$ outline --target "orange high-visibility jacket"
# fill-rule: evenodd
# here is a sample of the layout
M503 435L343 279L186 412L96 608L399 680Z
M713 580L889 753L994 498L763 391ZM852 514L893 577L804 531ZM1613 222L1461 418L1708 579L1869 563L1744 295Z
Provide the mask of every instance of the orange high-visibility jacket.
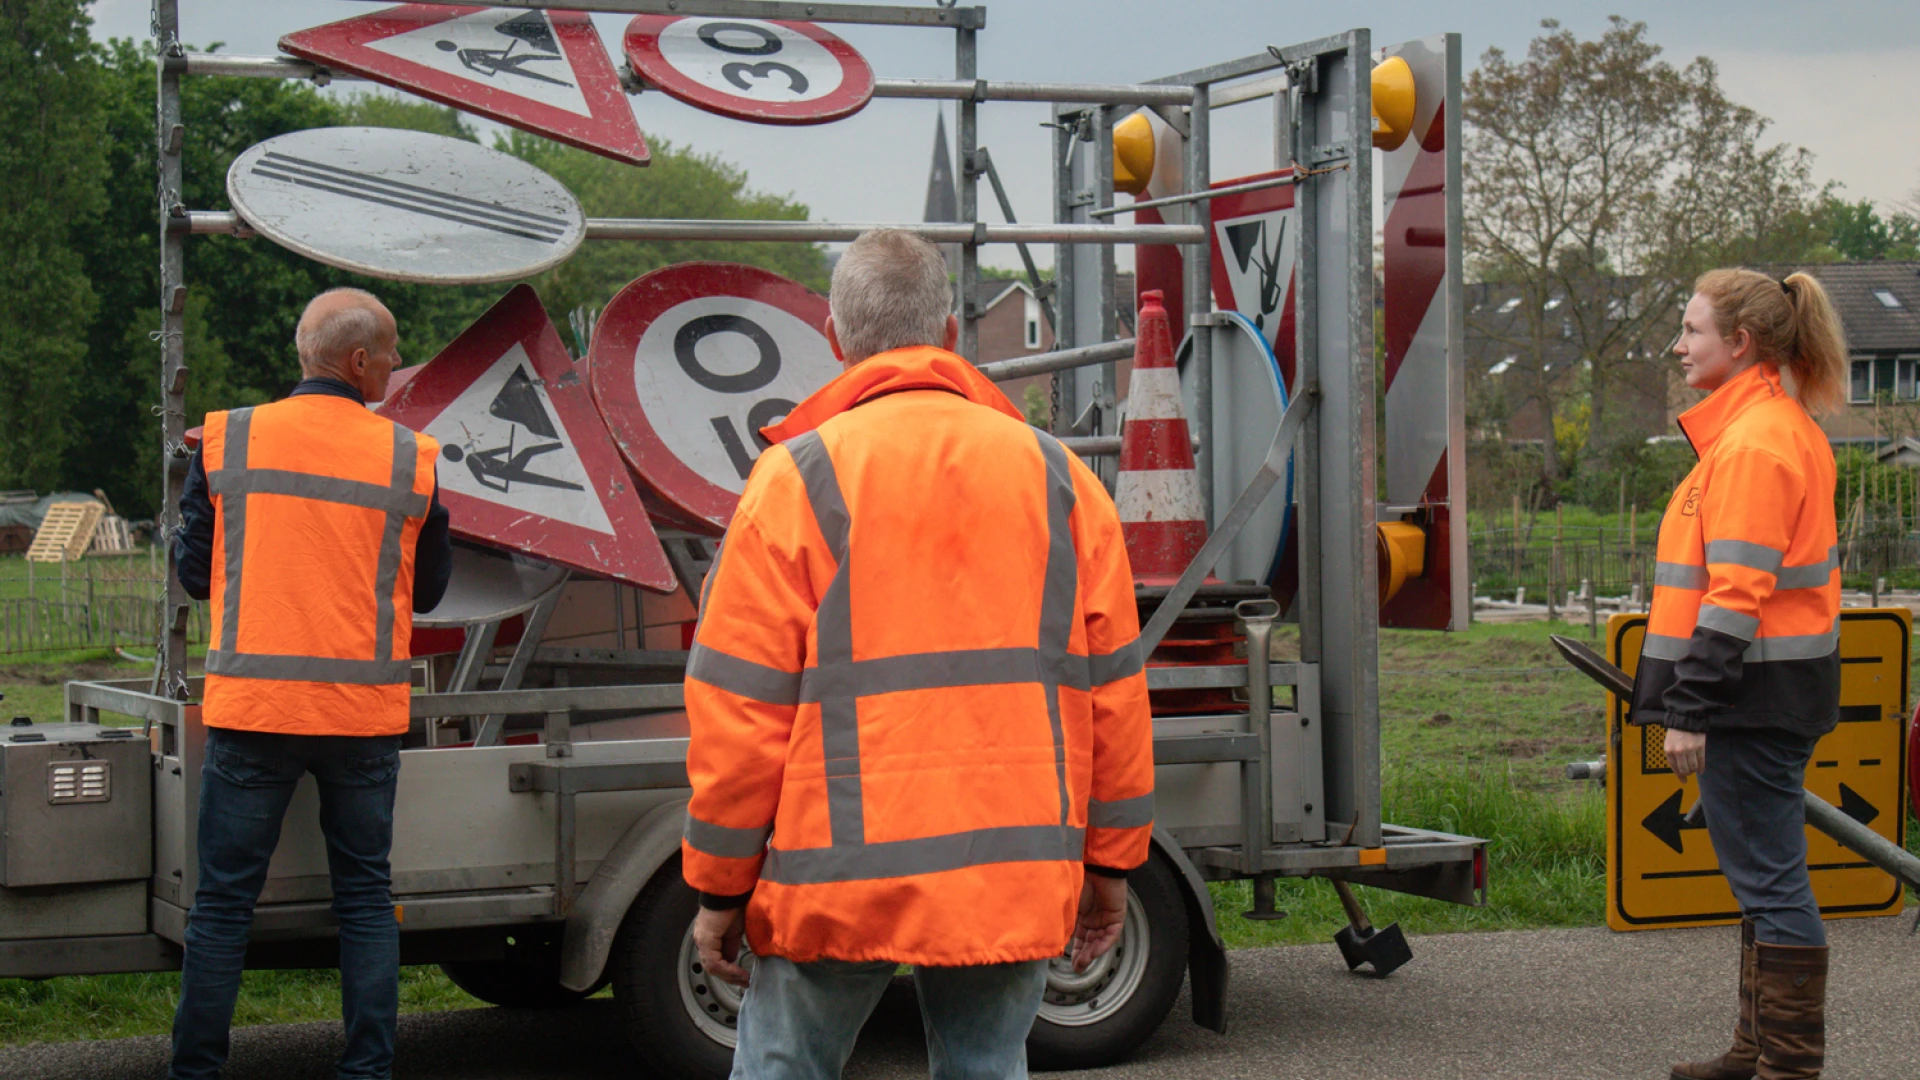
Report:
M354 399L316 394L206 416L202 455L215 514L210 605L212 624L202 716L208 726L307 735L393 735L408 728L411 666L412 589L416 540L434 494L437 441L375 415Z
M705 590L687 681L692 796L683 848L685 880L704 893L750 897L747 939L760 955L970 966L1059 956L1072 933L1084 863L1124 871L1146 860L1152 824L1152 737L1132 578L1113 503L1098 478L1052 437L1026 424L1002 392L957 355L933 347L892 350L855 365L766 432L774 440L752 472Z
M1778 728L1813 738L1833 729L1838 717L1840 588L1834 503L1835 465L1828 438L1784 387L1777 366L1761 362L1732 378L1678 419L1700 460L1674 493L1660 525L1649 627L1636 676L1631 721L1693 731L1723 728Z

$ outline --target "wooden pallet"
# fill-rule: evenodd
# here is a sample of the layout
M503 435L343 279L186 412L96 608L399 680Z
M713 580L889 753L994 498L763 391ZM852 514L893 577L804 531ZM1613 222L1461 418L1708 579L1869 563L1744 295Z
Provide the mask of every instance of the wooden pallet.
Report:
M92 539L89 554L129 554L135 550L128 522L118 515L107 513L101 519Z
M104 507L95 501L51 504L26 555L28 561L48 563L76 561L87 552L104 512Z

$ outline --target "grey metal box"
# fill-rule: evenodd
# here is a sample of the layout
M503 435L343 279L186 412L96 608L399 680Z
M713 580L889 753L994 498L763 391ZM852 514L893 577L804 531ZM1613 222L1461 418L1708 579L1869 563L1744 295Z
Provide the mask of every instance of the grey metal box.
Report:
M0 887L13 888L149 878L152 864L150 747L138 732L84 723L0 728Z

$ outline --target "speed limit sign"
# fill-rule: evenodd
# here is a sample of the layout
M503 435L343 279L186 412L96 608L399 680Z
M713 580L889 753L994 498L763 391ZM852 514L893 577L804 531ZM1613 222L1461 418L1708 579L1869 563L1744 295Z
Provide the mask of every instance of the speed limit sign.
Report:
M841 119L861 110L873 95L874 75L866 60L846 41L812 23L644 14L634 17L625 34L624 48L634 72L673 97L708 111L756 122L779 124L815 124Z
M695 262L666 267L631 282L612 301L597 322L590 348L591 383L596 403L622 453L637 474L666 501L693 518L724 531L755 461L767 444L757 434L842 371L823 333L829 310L827 299L780 275L745 265Z

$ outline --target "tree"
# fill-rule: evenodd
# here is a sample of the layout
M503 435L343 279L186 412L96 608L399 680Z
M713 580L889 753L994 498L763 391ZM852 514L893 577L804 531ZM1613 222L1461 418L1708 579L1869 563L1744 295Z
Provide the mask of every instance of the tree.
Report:
M1604 452L1619 437L1614 408L1633 387L1651 388L1664 404L1665 349L1694 276L1712 266L1796 258L1812 245L1810 157L1800 148L1763 142L1769 121L1724 96L1712 61L1699 57L1681 69L1665 62L1643 24L1614 17L1598 40L1582 41L1550 19L1519 62L1492 48L1465 85L1465 213L1472 274L1511 286L1520 299L1513 319L1486 320L1475 329L1514 350L1507 377L1509 408L1534 407L1544 414L1549 433L1581 394L1590 404L1588 454ZM1558 480L1566 464L1550 433L1542 454L1545 479Z
M1863 261L1885 259L1920 259L1920 220L1906 214L1896 212L1883 217L1870 200L1848 202L1829 192L1824 193L1813 213L1814 225L1826 249L1826 257L1843 261Z
M0 124L8 136L0 142L0 173L8 178L9 194L0 207L0 295L7 296L8 316L0 321L0 486L48 489L60 484L69 449L87 441L72 410L81 386L79 367L87 352L84 333L98 302L74 243L81 234L92 231L105 205L106 161L100 73L87 36L91 21L78 0L0 0Z

